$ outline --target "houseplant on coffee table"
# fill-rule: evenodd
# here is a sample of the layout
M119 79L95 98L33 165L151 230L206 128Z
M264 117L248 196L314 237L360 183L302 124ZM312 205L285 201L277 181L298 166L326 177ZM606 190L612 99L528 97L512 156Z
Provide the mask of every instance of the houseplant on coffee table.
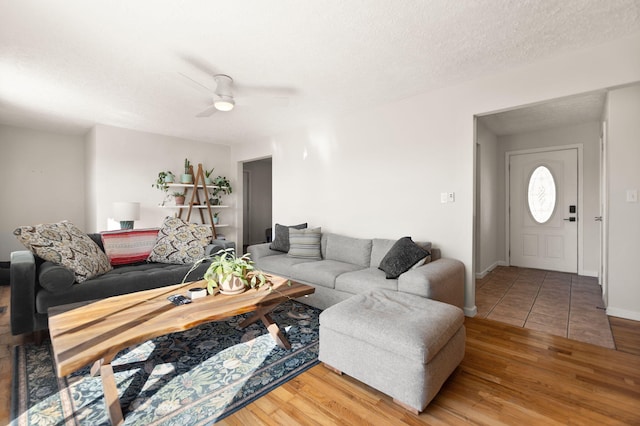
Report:
M204 278L207 282L207 289L210 294L214 294L216 286L222 294L238 294L243 292L248 288L258 288L268 283L267 277L262 272L255 269L248 253L240 257L236 256L234 249L226 249L216 253L211 260L211 263L204 275Z

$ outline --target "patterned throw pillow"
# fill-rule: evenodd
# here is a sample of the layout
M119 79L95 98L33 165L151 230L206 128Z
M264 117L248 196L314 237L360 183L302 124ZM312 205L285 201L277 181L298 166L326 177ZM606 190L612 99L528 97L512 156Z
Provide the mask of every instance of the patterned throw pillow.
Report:
M194 263L205 256L205 247L212 241L212 229L207 225L201 225L188 223L181 219L176 217L167 217L161 227L155 244L148 259L152 262L178 264L189 264Z
M152 229L146 229L107 231L101 233L102 240L105 251L110 261L112 266L121 265L133 264L145 261L149 256L155 245L159 230L157 227Z
M298 230L293 228L289 229L290 248L288 254L289 257L313 260L321 260L321 227L316 228Z
M13 231L17 239L36 255L43 259L63 266L73 271L76 282L80 283L88 279L105 273L112 269L107 256L91 238L68 221L63 221L58 223L46 224L41 224L34 226L22 226Z

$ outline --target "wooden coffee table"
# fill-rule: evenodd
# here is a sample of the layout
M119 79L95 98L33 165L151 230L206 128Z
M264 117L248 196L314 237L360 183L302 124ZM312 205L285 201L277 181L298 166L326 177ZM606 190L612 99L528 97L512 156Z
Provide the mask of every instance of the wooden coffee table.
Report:
M107 298L79 307L66 309L57 307L49 312L49 328L56 366L57 376L63 377L92 363L91 375L101 375L107 409L112 425L120 424L124 421L111 362L119 351L159 336L190 329L201 324L219 320L250 312L255 313L240 324L243 328L261 319L278 345L286 349L290 349L290 344L270 316L270 312L285 301L313 293L314 287L271 276L274 289L250 289L238 295L228 295L216 294L193 300L190 304L175 306L166 297L175 294L187 295L187 289L207 286L205 281L187 283Z

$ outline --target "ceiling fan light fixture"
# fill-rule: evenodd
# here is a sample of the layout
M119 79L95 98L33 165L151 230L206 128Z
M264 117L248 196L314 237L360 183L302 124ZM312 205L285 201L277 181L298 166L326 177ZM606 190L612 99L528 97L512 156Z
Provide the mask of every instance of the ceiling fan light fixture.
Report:
M230 111L234 108L235 104L235 103L232 97L229 97L225 96L218 99L217 98L214 102L214 107L219 111L226 112Z

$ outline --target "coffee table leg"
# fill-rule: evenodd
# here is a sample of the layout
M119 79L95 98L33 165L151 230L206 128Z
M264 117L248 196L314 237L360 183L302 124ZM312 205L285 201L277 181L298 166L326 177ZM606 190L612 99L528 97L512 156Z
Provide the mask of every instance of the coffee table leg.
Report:
M269 314L265 314L261 316L262 321L267 328L272 337L279 346L287 350L291 348L290 342L286 338L282 333L277 324L272 319Z
M260 320L261 320L277 344L281 347L288 350L292 347L277 325L273 320L269 314L274 309L280 304L271 304L273 305L264 306L256 310L253 316L247 318L238 325L242 328L244 328Z
M105 398L105 402L111 424L114 426L123 424L124 420L120 403L113 369L110 363L104 363L103 358L94 363L91 369L91 375L94 376L98 374L101 376L103 391Z

